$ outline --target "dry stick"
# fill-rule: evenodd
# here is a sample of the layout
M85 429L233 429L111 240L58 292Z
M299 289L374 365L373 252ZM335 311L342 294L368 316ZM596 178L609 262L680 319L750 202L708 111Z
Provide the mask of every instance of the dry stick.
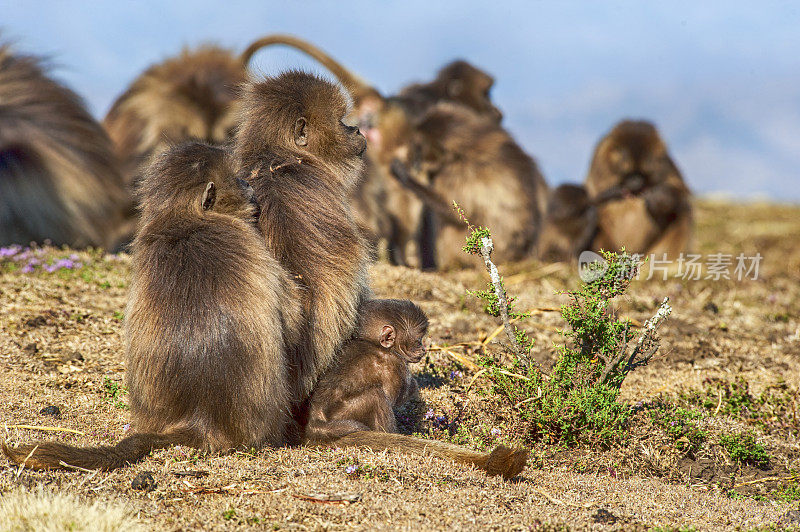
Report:
M493 250L493 243L490 237L483 237L480 251L489 274L498 302L498 306L507 337L512 347L524 368L527 368L532 361L519 344L512 329L508 312L508 304L505 292L502 286L499 273L495 265L491 260L491 254ZM534 362L538 369L542 370L538 363Z
M67 432L76 434L81 435L85 435L85 433L77 430L66 428L59 427L39 426L21 424L19 425L5 425L6 428L24 429L37 430L47 431L62 432Z

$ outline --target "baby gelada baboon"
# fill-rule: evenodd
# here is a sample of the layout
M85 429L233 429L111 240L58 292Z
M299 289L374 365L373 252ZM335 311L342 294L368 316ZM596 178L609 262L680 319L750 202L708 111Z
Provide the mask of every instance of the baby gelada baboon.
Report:
M357 128L345 125L342 120L347 113L347 101L338 86L313 75L296 71L290 71L277 76L245 85L242 101L243 115L235 146L241 176L251 184L261 210L258 225L270 250L282 265L293 277L299 291L303 314L303 327L290 361L290 386L297 404L307 398L320 375L327 369L343 342L353 334L360 303L371 296L367 276L369 249L353 218L349 198L359 178L366 141Z
M125 321L127 341L127 380L134 433L114 446L82 448L49 442L3 449L10 459L31 468L52 468L65 464L90 469L113 469L142 458L153 449L179 443L206 450L225 450L241 446L280 445L285 439L289 410L285 330L295 329L299 314L290 280L268 249L254 224L254 210L224 150L195 142L176 147L160 156L150 168L138 190L142 214L140 230L133 244L132 280Z
M428 320L423 311L411 301L390 299L369 300L362 305L354 338L346 342L336 363L321 377L311 396L309 420L304 439L310 443L327 443L356 430L396 432L396 425L392 408L402 405L417 392L417 384L406 364L418 362L425 353L423 338L427 334Z
M462 463L474 465L490 474L512 478L521 472L527 461L528 451L499 446L489 454L476 452L442 442L424 440L393 433L397 428L392 408L401 405L417 393L417 385L406 364L418 362L425 353L423 340L428 328L428 318L418 306L407 300L370 300L362 305L355 337L344 344L340 358L322 377L315 388L310 400L309 421L306 427L304 441L308 444L336 446L366 446L377 450L390 449L415 453L427 452Z

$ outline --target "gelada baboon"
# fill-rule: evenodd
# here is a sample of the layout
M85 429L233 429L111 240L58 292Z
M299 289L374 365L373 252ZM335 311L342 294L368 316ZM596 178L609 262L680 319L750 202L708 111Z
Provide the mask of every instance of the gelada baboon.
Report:
M195 143L182 145L160 156L143 179L139 192L142 215L141 228L133 244L133 276L125 320L127 343L127 380L134 433L113 446L81 448L50 442L2 448L11 460L34 469L59 467L62 463L89 469L113 469L140 459L153 449L180 443L206 450L224 450L242 446L278 445L284 441L288 419L290 395L287 384L286 334L299 326L300 310L294 306L293 283L269 251L253 223L254 210L235 177L231 162L223 149Z
M589 197L584 186L572 184L565 184L555 188L549 195L547 207L542 222L542 228L537 245L537 255L539 260L547 262L566 262L577 258L582 251L590 249L597 231L597 209Z
M490 227L495 238L495 251L493 258L500 262L525 258L533 252L540 227L540 213L546 208L547 186L534 160L528 156L502 127L479 116L462 106L446 103L439 103L430 109L416 125L406 160L397 159L407 167L416 168L416 174L426 175L432 190L450 206L454 200L463 208L472 223ZM445 269L470 264L460 249L464 238L465 223L441 215L444 208L436 209L430 233L423 233L423 254L433 259L425 259L426 265ZM394 172L396 178L400 166L395 163ZM421 196L431 206L430 197Z
M261 210L258 225L271 251L299 285L305 326L302 332L302 345L297 345L290 366L291 389L297 393L296 400L301 401L309 395L320 374L328 367L341 343L353 333L359 304L370 295L367 277L368 247L353 219L349 197L359 178L366 141L357 128L341 122L348 110L346 99L336 85L312 75L290 70L278 76L245 85L242 97L242 120L235 144L235 152L241 176L251 184Z
M353 204L360 225L368 230L374 241L384 237L389 243L390 259L396 264L409 264L408 249L417 232L423 209L423 202L390 177L390 166L396 157L405 158L414 121L431 106L440 101L451 101L469 107L489 120L498 122L501 115L489 99L489 91L493 82L492 77L464 61L456 61L444 67L431 83L411 85L397 96L385 97L375 88L351 72L326 53L308 42L288 35L273 35L255 41L242 55L244 62L249 61L253 54L265 46L280 44L291 46L311 56L333 73L349 92L354 102L353 114L370 145L367 162L367 170L356 189Z
M687 250L692 224L692 211L689 191L680 172L672 160L664 143L654 125L648 122L626 120L617 124L597 145L586 181L586 188L591 198L597 198L610 189L618 186L626 197L622 199L606 203L598 209L598 233L593 247L597 249L617 250L624 246L628 252L665 254L674 257Z
M305 444L337 446L346 437L360 445L367 443L381 447L394 447L408 451L427 452L463 463L472 464L491 473L510 478L520 473L527 460L527 451L510 449L500 446L489 454L475 452L441 442L421 440L392 433L397 430L393 409L417 394L418 387L406 364L419 362L425 351L423 340L428 328L428 319L422 310L408 300L370 300L362 305L354 338L345 343L336 362L322 377L316 386L310 400L310 414L304 437Z
M0 245L49 240L56 245L108 247L121 220L127 197L109 139L101 127L86 110L82 101L75 93L49 78L38 59L13 53L7 45L0 45Z

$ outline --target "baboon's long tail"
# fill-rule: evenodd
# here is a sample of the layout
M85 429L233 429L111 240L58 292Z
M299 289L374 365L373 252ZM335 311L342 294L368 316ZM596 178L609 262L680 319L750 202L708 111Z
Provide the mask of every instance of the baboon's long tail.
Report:
M430 453L440 457L449 458L457 462L465 464L471 464L485 471L489 475L501 475L507 479L517 476L524 468L527 462L528 451L523 449L512 449L502 445L497 447L490 453L481 453L443 442L416 438L398 434L368 431L358 431L345 435L329 445L336 447L345 447L352 446L365 447L375 450L393 449L416 454Z
M287 34L274 34L259 39L252 43L240 56L241 61L246 67L254 54L262 48L275 44L281 44L295 48L303 52L319 62L325 67L348 89L355 100L369 93L378 94L377 90L318 47L302 39Z
M9 447L3 441L1 444L3 452L11 461L31 469L56 469L71 466L87 469L111 470L122 467L140 460L153 450L167 447L173 444L187 442L186 434L181 431L165 434L141 433L126 437L113 446L77 447L55 442L40 442Z

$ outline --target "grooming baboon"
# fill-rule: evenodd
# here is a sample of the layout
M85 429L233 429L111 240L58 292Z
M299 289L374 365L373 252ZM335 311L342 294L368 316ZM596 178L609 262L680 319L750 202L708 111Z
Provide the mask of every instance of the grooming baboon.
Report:
M494 260L501 261L520 260L532 253L540 227L540 214L545 208L547 197L547 186L535 162L519 146L502 127L479 116L464 107L446 103L438 103L416 125L409 157L401 163L418 169L416 173L428 176L431 190L450 204L454 200L463 208L471 222L490 227L495 238ZM431 232L423 234L423 252L433 254L433 264L440 268L449 268L468 263L460 249L464 236L465 224L440 215L434 216ZM430 205L430 198L419 195Z
M290 364L291 389L297 393L296 400L301 401L309 395L320 374L329 366L342 342L351 335L356 322L358 305L370 295L367 278L368 247L353 219L349 198L359 177L366 141L357 128L341 123L347 112L347 102L337 86L310 74L292 71L262 81L246 85L242 96L243 117L234 147L241 174L252 186L261 211L258 223L269 248L299 286L305 323L302 344L297 346Z
M244 65L232 51L206 44L193 50L185 49L178 55L151 66L135 79L123 94L118 97L105 117L103 124L112 139L116 153L122 164L125 182L133 190L146 168L151 157L172 146L190 140L221 144L230 141L237 122L237 88L248 78ZM136 224L137 213L132 202L127 211L127 223L120 231L118 244L123 247L132 239Z
M492 77L464 61L456 61L444 67L431 83L411 85L397 96L385 97L376 89L355 75L326 53L308 42L288 35L272 35L256 41L241 55L246 63L260 49L268 45L281 44L293 47L311 56L333 73L349 92L354 102L353 115L369 141L367 172L363 177L363 186L382 194L385 200L375 202L374 196L356 197L354 203L361 225L369 229L374 239L384 236L389 242L390 259L396 264L409 264L407 250L418 230L423 210L423 202L390 177L390 166L395 157L406 158L413 122L431 106L440 101L450 101L469 107L492 122L499 122L501 115L489 98L489 91L493 83ZM383 209L373 209L376 203Z
M605 204L598 209L598 233L593 246L598 249L616 250L624 246L628 252L666 254L674 258L687 249L691 231L692 213L690 194L678 169L672 160L662 139L653 124L645 121L625 121L617 124L597 145L586 181L586 187L592 199L617 186L623 191L625 198Z
M520 473L527 460L528 451L508 449L502 445L489 454L475 452L441 442L422 440L390 433L396 432L396 422L392 408L401 405L417 393L418 387L406 364L418 362L425 353L423 338L427 334L428 320L423 311L409 300L370 300L362 305L354 338L345 343L337 361L319 380L311 397L309 421L306 427L304 439L306 444L341 446L346 445L370 446L377 448L393 448L410 452L427 452L463 463L472 464L491 473L510 478Z
M2 448L11 460L31 468L50 468L65 464L90 469L113 469L143 458L150 450L180 443L206 450L224 450L242 446L279 445L285 441L290 402L287 380L287 346L299 326L300 314L292 281L267 249L254 224L254 210L236 179L230 159L222 149L196 143L182 145L160 156L143 179L139 190L142 216L141 227L133 244L133 279L126 314L127 380L134 433L113 446L81 448L50 442Z
M48 77L39 60L31 56L14 54L7 45L0 45L0 245L49 240L55 245L108 247L121 220L127 197L108 136L86 110L82 101L76 94Z

